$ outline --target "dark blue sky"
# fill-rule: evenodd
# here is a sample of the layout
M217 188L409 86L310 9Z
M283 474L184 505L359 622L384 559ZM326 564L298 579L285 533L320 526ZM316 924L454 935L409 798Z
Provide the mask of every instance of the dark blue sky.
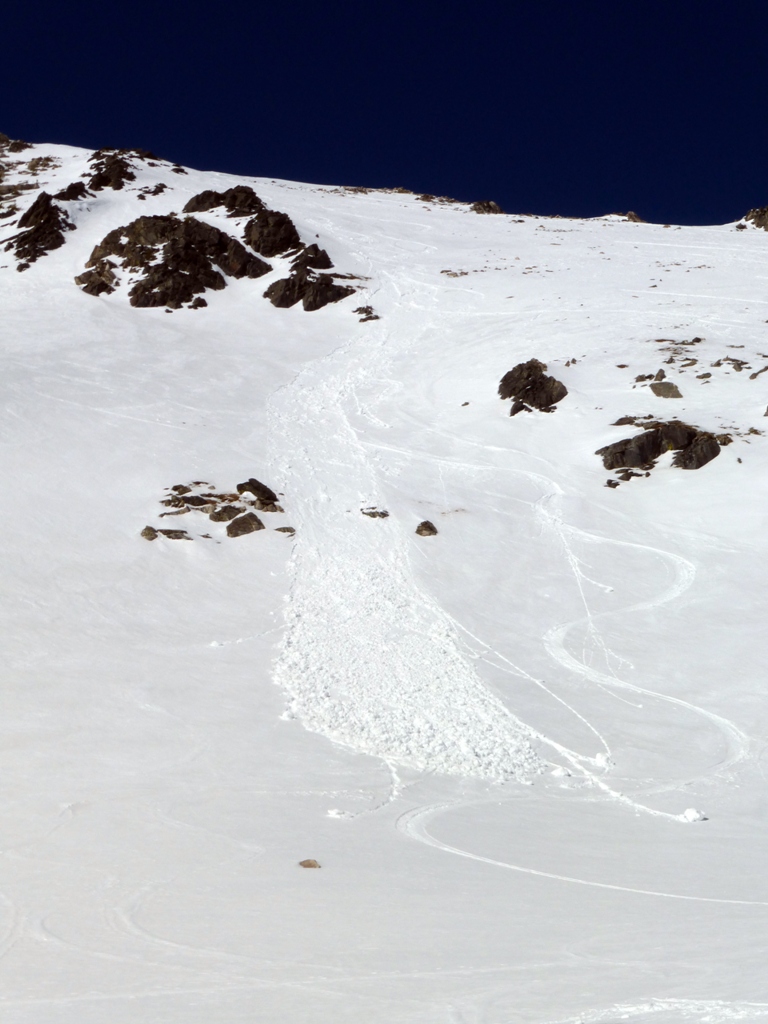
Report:
M205 4L191 0L132 0L124 4L75 0L62 4L8 0L3 11L0 51L0 129L13 137L86 146L139 146L194 167L326 183L399 186L471 200L493 198L509 211L584 216L633 209L649 221L715 224L735 219L752 206L768 204L768 12L764 3L675 0L604 0L408 3L237 0Z

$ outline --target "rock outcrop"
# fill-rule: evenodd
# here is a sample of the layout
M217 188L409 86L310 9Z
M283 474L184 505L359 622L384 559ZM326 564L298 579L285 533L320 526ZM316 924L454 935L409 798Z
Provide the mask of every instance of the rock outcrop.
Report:
M294 249L301 248L302 244L297 230L290 217L284 213L263 208L259 211L255 217L246 224L244 231L244 239L256 252L268 258L284 254Z
M496 202L489 200L484 201L478 201L471 204L470 208L473 212L481 214L502 214L505 212Z
M241 536L265 529L263 522L253 512L249 512L232 520L227 526L227 535L232 538Z
M606 469L650 469L661 454L666 451L676 451L672 465L686 469L698 469L719 455L720 443L715 435L679 421L674 420L666 422L653 421L647 425L647 429L631 438L625 438L597 450L596 454L601 456Z
M17 270L25 270L33 262L48 252L59 248L65 241L64 231L75 229L64 211L49 194L43 191L37 197L30 207L19 218L18 227L23 230L7 243L5 251L15 249L16 258L20 261Z
M502 399L512 398L513 402L510 412L512 416L523 410L530 411L532 407L545 412L554 411L554 406L568 394L567 387L553 377L546 375L547 365L536 359L531 359L526 362L518 364L504 375L499 383L498 392Z
M225 288L225 279L219 271L234 278L257 278L272 270L268 264L249 253L239 241L216 228L190 217L182 219L170 215L142 217L109 233L94 249L86 266L90 269L74 279L89 294L95 295L112 292L117 285L115 271L117 264L108 258L116 256L124 270L143 270L143 277L128 290L131 305L144 308L162 306L176 310L206 289L219 290Z
M265 209L262 201L250 186L239 185L221 192L206 190L191 198L182 209L184 213L205 212L222 206L226 208L228 217L237 217L252 216Z
M301 270L293 273L287 278L278 280L268 287L264 294L277 308L291 307L301 302L305 311L313 311L340 300L354 293L354 287L337 284L331 275L323 274L316 275L309 271Z
M122 190L126 182L135 180L136 176L131 163L131 157L145 161L158 159L151 152L139 149L122 149L102 148L94 153L90 159L92 172L87 184L90 190L96 192L108 188L115 190Z

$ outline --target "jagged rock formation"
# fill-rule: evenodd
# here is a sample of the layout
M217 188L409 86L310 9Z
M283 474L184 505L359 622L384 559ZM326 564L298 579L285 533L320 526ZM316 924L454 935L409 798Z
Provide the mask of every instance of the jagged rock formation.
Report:
M244 239L255 251L268 258L277 256L301 247L302 245L297 229L288 215L284 213L264 208L251 220L246 224L244 232Z
M630 468L647 470L653 467L657 458L665 451L676 451L672 465L685 469L698 469L719 455L721 444L717 436L676 420L665 422L652 421L643 432L633 437L620 440L597 450L596 454L601 456L606 469Z
M512 398L513 402L510 412L511 417L524 410L530 412L532 407L545 412L552 412L556 403L562 400L568 394L567 387L553 377L546 375L547 365L536 359L531 359L524 363L518 364L504 375L499 383L498 392L502 399Z
M222 192L211 190L206 190L192 197L183 208L184 213L206 212L222 206L226 208L228 217L236 217L251 216L265 209L262 201L250 186L239 185Z
M105 188L111 188L115 190L122 190L126 181L134 181L136 177L129 158L134 157L145 161L159 159L149 151L138 149L115 149L107 147L95 151L90 160L92 172L88 182L88 188L92 191L99 191Z
M88 294L97 295L112 292L117 285L116 263L108 257L117 257L124 269L143 271L143 277L133 285L129 292L131 305L139 307L165 306L176 310L207 289L220 290L225 287L224 277L214 266L233 278L257 278L272 270L268 264L249 253L240 242L216 228L190 217L182 220L174 216L150 216L139 218L128 225L111 231L94 249L86 266L90 269L74 279ZM194 307L199 309L203 302L198 300Z
M264 294L276 307L283 308L291 307L301 301L306 311L314 311L330 303L336 302L354 293L353 287L336 284L332 276L324 274L315 275L303 270L291 274L289 278L279 280L270 285Z
M749 210L747 214L741 219L752 222L756 227L768 230L768 207L761 208L756 208Z
M15 248L16 257L20 261L17 270L23 271L40 257L64 244L65 239L64 230L75 230L67 215L48 193L43 191L19 219L17 226L23 230L5 245L5 252Z
M324 270L333 268L333 264L326 250L319 247L316 243L312 244L303 248L301 252L292 259L292 265L295 271L306 270Z

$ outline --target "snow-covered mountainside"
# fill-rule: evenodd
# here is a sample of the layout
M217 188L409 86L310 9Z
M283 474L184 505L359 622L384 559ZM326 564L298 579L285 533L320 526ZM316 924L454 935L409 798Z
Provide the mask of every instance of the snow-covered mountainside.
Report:
M613 215L588 221L502 214L494 204L191 171L143 152L19 144L0 136L0 299L3 351L3 514L2 863L0 867L0 1002L3 1024L235 1024L257 1022L464 1024L751 1021L768 1017L765 945L768 920L764 650L768 488L768 241L763 210L734 225L682 228Z

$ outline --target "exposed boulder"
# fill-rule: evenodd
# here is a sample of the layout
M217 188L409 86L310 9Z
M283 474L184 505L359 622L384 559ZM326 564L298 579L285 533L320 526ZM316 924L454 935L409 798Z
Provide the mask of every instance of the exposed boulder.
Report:
M184 213L205 212L223 205L226 209L228 217L236 217L251 216L258 213L264 209L264 204L251 187L244 185L239 185L222 192L211 190L206 190L191 198L182 209Z
M432 521L425 520L418 525L415 532L421 536L435 536L438 532Z
M229 522L234 519L245 510L241 507L230 505L224 505L210 513L209 518L215 522Z
M263 522L253 512L249 512L229 522L226 529L228 537L237 537L261 530L265 529Z
M302 244L297 229L288 215L284 213L263 208L259 211L255 217L246 224L244 231L244 239L255 251L268 258L283 254L291 250L300 248Z
M293 267L297 270L324 270L333 268L333 264L327 252L315 243L304 248L298 255L293 258L292 263Z
M140 217L126 226L113 230L94 249L86 266L92 268L75 279L91 295L114 289L113 270L115 266L107 257L114 256L120 259L123 269L143 270L143 277L128 291L132 306L179 308L207 289L220 290L225 287L225 279L215 266L229 276L256 278L270 272L270 266L248 252L240 242L216 228L190 217L182 220L172 215Z
M689 470L697 469L711 461L719 455L720 445L716 437L710 433L702 432L696 435L692 442L673 457L673 466Z
M158 531L148 524L141 532L141 536L145 539L151 541L157 538L158 534Z
M530 411L531 407L547 412L554 411L554 405L568 394L567 388L559 381L545 373L547 366L535 358L523 363L518 364L504 375L499 383L498 394L503 399L513 398L514 402L509 415L514 415L523 410Z
M756 227L768 230L768 207L750 209L742 220L751 221Z
M478 201L471 204L470 208L473 212L481 214L502 214L505 212L496 202L489 200L484 201Z
M668 381L659 381L653 380L649 386L651 390L657 397L668 398L681 398L683 397L678 387L675 383Z
M65 201L74 201L84 199L88 197L88 192L85 184L81 181L76 181L71 183L63 189L54 195L54 199Z
M695 427L676 420L666 422L652 421L643 432L631 438L623 439L600 449L595 453L601 456L606 469L649 469L663 452L671 450L677 452L673 459L673 465L680 468L693 469L700 468L719 454L720 445L715 435L700 431Z
M275 504L277 501L277 496L273 490L264 484L254 478L250 478L245 482L237 484L236 489L238 494L242 495L243 493L250 492L254 497L267 504Z
M275 532L280 532L285 534L292 535L291 536L295 534L295 528L288 526L283 527L277 527Z
M24 229L5 246L5 252L15 248L16 257L21 261L18 270L25 269L40 257L64 244L64 230L75 230L66 213L57 205L49 194L43 191L38 196L33 203L19 218L18 227Z
M313 311L340 300L354 293L353 287L336 284L332 276L324 274L315 275L310 272L302 270L291 274L288 278L278 280L268 287L264 294L277 308L289 308L301 301L306 311Z

